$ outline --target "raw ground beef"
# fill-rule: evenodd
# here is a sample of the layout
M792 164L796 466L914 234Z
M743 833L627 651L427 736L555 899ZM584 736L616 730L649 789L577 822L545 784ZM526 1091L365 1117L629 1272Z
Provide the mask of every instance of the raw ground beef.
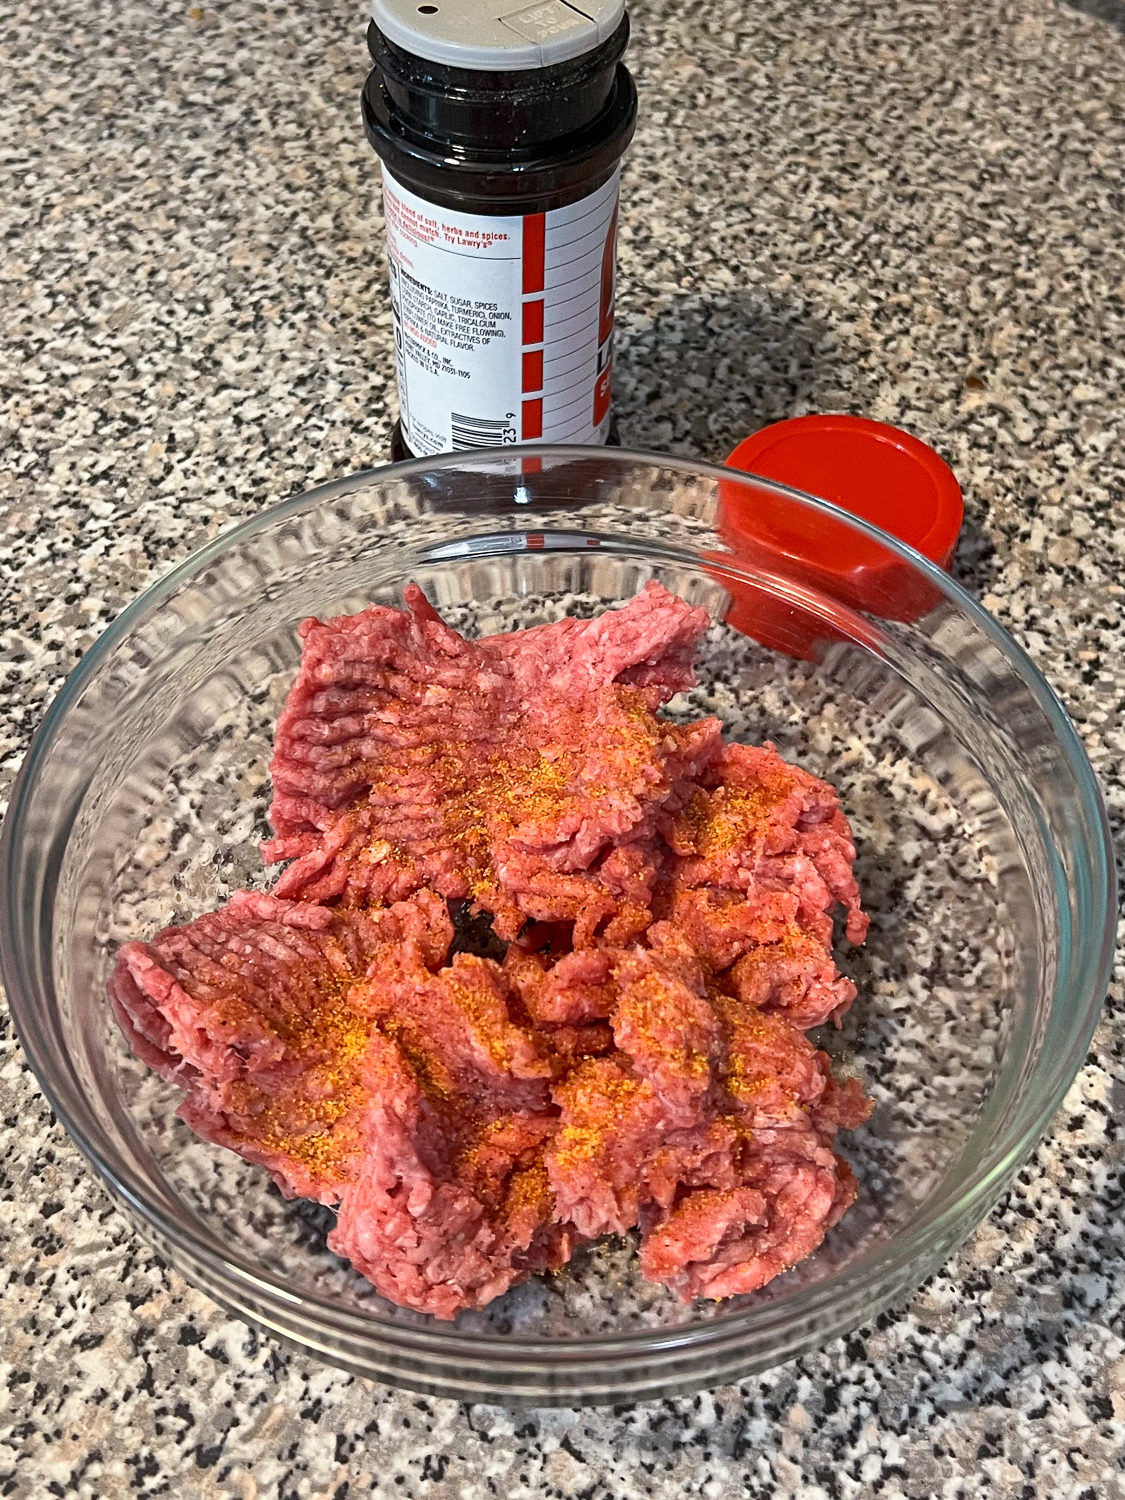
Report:
M445 903L431 892L373 912L336 910L240 891L222 908L187 925L165 929L149 943L128 943L119 950L109 989L115 1012L135 1052L162 1076L186 1090L179 1114L197 1133L267 1168L285 1193L334 1205L354 1170L365 1101L358 1074L373 1018L359 996L359 985L375 956L391 954L405 966L440 969L453 934Z
M589 1237L642 1227L641 1267L646 1276L666 1283L686 1300L753 1291L812 1251L855 1196L855 1178L832 1149L837 1129L855 1127L868 1117L871 1106L854 1080L842 1085L831 1076L829 1060L781 1013L768 1013L714 986L699 965L693 975L682 950L669 963L657 952L635 949L617 956L612 969L618 997L611 1021L617 1053L578 1065L553 1091L562 1119L545 1159L558 1213Z
M561 1267L582 1239L639 1229L642 1271L686 1300L753 1291L815 1249L855 1196L855 1178L833 1148L838 1130L859 1125L871 1109L856 1082L839 1083L803 1031L843 1015L856 994L832 958L835 913L853 943L867 931L852 870L856 850L834 791L764 746L723 745L717 720L673 725L657 709L693 679L693 654L707 617L653 583L618 611L470 642L446 626L416 588L405 591L409 612L375 607L349 618L304 623L302 665L277 726L270 860L291 859L269 895L238 893L223 909L120 950L109 991L137 1055L186 1091L180 1114L199 1133L268 1168L284 1192L339 1207L330 1244L392 1301L445 1318L481 1305L537 1271Z
M529 1275L566 1264L578 1239L573 1227L557 1221L543 1163L543 1146L556 1127L554 1111L505 1111L487 1097L450 1096L431 1083L423 1085L402 1048L376 1033L365 1059L364 1078L369 1100L365 1123L366 1147L358 1177L345 1196L328 1246L351 1262L385 1296L399 1304L449 1319L464 1307L481 1307Z
M656 875L655 819L658 808L677 807L722 743L718 722L707 719L683 728L656 718L658 704L695 680L690 658L708 616L651 583L633 601L592 621L571 620L470 643L444 624L419 595L412 595L413 614L381 607L327 622L305 621L301 669L279 721L271 770L276 795L270 813L276 836L262 847L266 860L294 859L277 884L277 894L313 901L397 900L428 884L448 898L470 897L493 915L497 934L510 941L528 919L577 923L579 945L624 910L624 923L647 909Z

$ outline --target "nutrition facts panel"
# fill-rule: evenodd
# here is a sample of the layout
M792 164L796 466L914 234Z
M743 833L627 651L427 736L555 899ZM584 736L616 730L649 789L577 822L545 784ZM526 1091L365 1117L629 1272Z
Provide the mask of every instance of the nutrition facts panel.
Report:
M618 174L593 193L562 209L526 216L476 216L444 210L412 194L383 170L397 372L403 433L407 446L417 455L537 440L591 444L605 442L609 418Z

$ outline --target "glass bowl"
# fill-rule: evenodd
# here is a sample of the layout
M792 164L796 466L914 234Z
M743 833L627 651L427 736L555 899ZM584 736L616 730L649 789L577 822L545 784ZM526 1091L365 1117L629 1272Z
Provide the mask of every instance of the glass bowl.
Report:
M22 1045L55 1111L114 1196L173 1266L224 1306L323 1358L369 1377L467 1400L570 1405L652 1398L749 1375L853 1328L921 1283L989 1212L1044 1129L1084 1057L1108 978L1115 906L1107 823L1094 777L1066 714L1027 657L953 581L919 556L831 506L732 470L627 452L536 447L458 455L364 472L279 505L208 544L131 605L86 654L50 708L15 787L0 857L2 967ZM400 598L415 579L454 625L479 634L605 607L632 595L651 577L712 612L696 689L672 701L670 713L718 713L736 739L764 740L837 786L858 840L857 872L873 922L866 946L840 955L860 994L842 1028L816 1037L877 1101L870 1123L841 1141L862 1183L857 1203L814 1255L752 1297L686 1306L639 1277L631 1245L608 1241L451 1325L393 1307L325 1248L328 1211L283 1200L264 1172L195 1139L174 1114L179 1095L132 1057L114 1021L104 988L117 945L208 910L238 886L267 884L255 844L265 831L271 729L298 660L297 622ZM818 571L806 562L848 552L858 572ZM723 541L738 514L738 552Z

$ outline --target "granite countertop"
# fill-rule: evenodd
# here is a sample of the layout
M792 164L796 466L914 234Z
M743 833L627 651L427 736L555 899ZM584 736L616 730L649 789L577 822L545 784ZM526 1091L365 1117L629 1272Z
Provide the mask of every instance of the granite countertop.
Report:
M962 478L969 513L959 561L962 577L1031 652L1075 716L1119 827L1125 804L1125 588L1125 417L1125 33L1119 0L1089 0L1086 14L1046 0L851 0L829 8L780 0L637 0L631 51L642 121L624 173L617 408L627 444L719 459L749 430L785 415L842 408L897 422L935 445ZM356 1499L359 1495L627 1500L642 1496L956 1497L1125 1497L1125 1008L1115 987L1089 1057L1052 1129L1000 1207L953 1261L902 1306L846 1339L740 1386L623 1411L512 1411L419 1398L337 1373L248 1330L170 1273L111 1205L45 1107L5 1020L0 1035L0 1496ZM359 3L21 0L0 22L3 257L0 793L7 787L46 703L97 632L140 590L206 537L286 495L384 459L394 404L378 175L358 121L365 24Z

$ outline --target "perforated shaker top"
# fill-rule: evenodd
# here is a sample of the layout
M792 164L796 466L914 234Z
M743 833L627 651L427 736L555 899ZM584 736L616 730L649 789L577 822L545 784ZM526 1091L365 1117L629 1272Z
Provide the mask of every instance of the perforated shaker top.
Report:
M625 0L581 0L581 4L558 0L539 0L523 6L512 0L433 0L419 4L417 0L372 0L372 16L377 27L393 43L415 55L437 63L487 72L514 71L547 67L582 56L613 36L624 15Z

